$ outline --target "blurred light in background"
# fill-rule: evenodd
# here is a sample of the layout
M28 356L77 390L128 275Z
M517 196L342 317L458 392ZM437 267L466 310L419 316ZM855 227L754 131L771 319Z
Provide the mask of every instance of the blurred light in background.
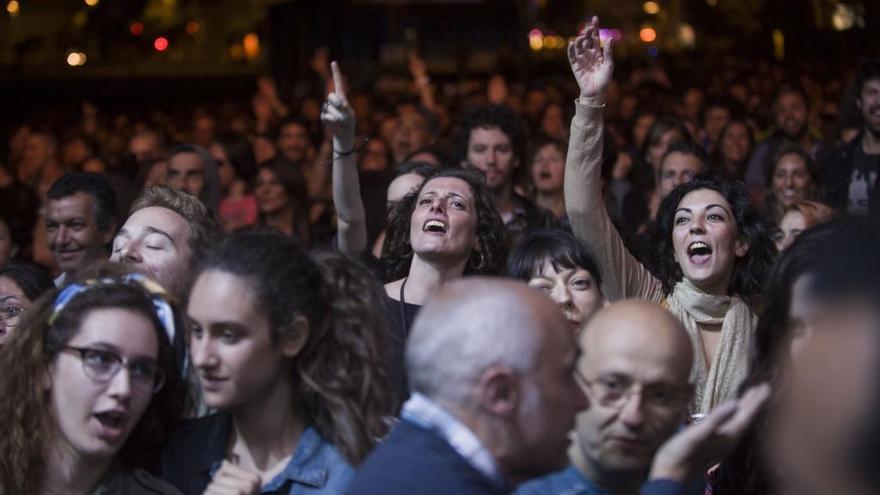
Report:
M534 51L540 51L543 47L543 36L542 32L538 29L534 29L529 32L529 44L530 48Z
M139 22L135 22L130 25L130 33L135 36L139 36L143 34L144 28L144 27L143 23Z
M696 34L694 28L690 25L686 23L682 23L679 27L678 32L678 39L680 44L685 48L691 49L695 47L696 43Z
M844 3L839 3L835 5L831 20L833 28L838 31L842 31L850 29L856 24L857 18L856 13L852 6Z
M195 35L196 34L201 30L201 26L199 22L197 21L189 21L186 25L186 32L191 35Z
M12 16L15 16L19 14L20 8L19 2L16 0L10 0L7 4L6 9L8 13Z
M774 50L774 57L779 61L784 60L785 56L785 37L783 33L780 29L774 29L772 33L772 37Z
M651 43L655 41L657 37L657 34L654 28L650 27L645 27L640 30L639 35L640 39L645 43Z
M244 55L247 59L252 61L258 58L260 49L260 44L258 35L252 32L245 35L243 41L243 47Z
M646 1L643 5L643 9L645 13L652 15L659 13L660 9L660 5L655 1Z
M154 40L153 45L155 49L160 52L164 52L169 46L169 42L167 38L163 37L159 37Z
M718 0L706 0L706 4L710 6L716 6L718 2Z
M70 52L67 56L67 64L73 67L85 65L87 58L85 54L81 52L77 52L73 51L75 52Z
M85 4L90 7L94 7L98 5L99 1L100 0L84 0Z

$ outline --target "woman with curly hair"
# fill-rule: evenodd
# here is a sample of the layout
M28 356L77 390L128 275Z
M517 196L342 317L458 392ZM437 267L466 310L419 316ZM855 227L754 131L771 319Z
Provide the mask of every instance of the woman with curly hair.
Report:
M565 182L566 207L575 234L596 257L605 282L605 294L611 300L634 297L652 300L666 307L681 320L690 336L696 353L691 375L695 385L695 412L703 414L719 403L734 397L747 369L748 355L757 322L754 304L776 252L767 227L756 210L750 206L746 192L741 183L708 176L699 176L675 189L661 202L656 223L656 260L653 273L635 259L626 249L608 217L601 193L602 107L605 89L610 81L613 66L611 43L601 46L598 36L598 19L594 18L586 32L569 46L569 57L572 69L581 90L572 127Z
M177 329L176 309L155 283L138 274L121 274L117 269L106 267L93 278L82 278L43 296L27 314L0 352L0 391L5 399L0 405L0 494L179 493L173 487L139 470L153 465L155 454L179 422L184 408L185 387L168 339Z
M356 466L388 428L385 418L391 411L384 357L385 331L381 310L381 289L367 269L339 255L326 255L318 260L305 252L298 242L275 232L241 232L224 239L207 254L189 298L191 359L200 381L203 402L217 413L185 423L166 446L163 454L162 475L186 494L222 493L224 487L239 486L243 492L342 494Z

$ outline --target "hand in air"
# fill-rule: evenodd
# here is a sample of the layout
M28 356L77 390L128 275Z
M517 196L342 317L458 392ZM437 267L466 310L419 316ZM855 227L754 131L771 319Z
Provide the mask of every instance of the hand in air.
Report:
M355 115L347 100L343 84L343 79L337 63L338 62L332 61L331 66L333 81L333 91L328 94L327 100L322 108L321 119L333 136L337 139L342 141L353 142L355 133Z
M608 39L603 49L600 39L599 32L598 17L594 16L583 32L573 41L568 44L568 57L572 70L581 92L581 96L592 97L603 94L611 80L613 69L612 40Z

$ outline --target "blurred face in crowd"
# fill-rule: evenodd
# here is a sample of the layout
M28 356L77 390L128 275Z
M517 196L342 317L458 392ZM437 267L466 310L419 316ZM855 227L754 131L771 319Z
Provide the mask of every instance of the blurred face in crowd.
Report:
M653 166L655 170L659 169L662 157L667 151L671 144L681 141L684 137L679 130L674 128L667 131L655 142L650 144L647 150L646 160Z
M62 161L65 166L70 167L83 163L88 158L92 155L92 151L84 139L80 138L69 139L64 145L62 152Z
M44 133L37 132L29 135L27 139L20 167L20 171L26 177L32 177L40 172L44 166L53 161L55 157L56 145L53 139Z
M185 299L193 261L190 242L191 232L189 225L181 215L167 208L154 206L140 209L131 214L114 240L110 261L131 264L135 269L148 275L157 281L167 290L181 300Z
M262 136L255 136L253 139L253 149L255 161L258 165L259 164L272 159L276 157L277 151L275 145L268 137Z
M86 265L90 262L105 258L106 254L105 247L113 237L113 226L105 230L100 229L97 223L95 198L86 192L76 192L75 194L58 199L48 199L46 215L46 229L48 246L59 268L64 272L71 272Z
M129 146L129 153L133 155L138 163L145 163L150 160L156 159L159 155L160 151L160 146L159 137L155 134L150 132L137 134L130 139Z
M167 181L168 165L167 161L162 160L153 162L146 175L144 182L144 188L156 185L166 185Z
M425 179L421 175L414 173L408 173L397 177L389 184L386 195L386 202L387 206L391 206L401 200L410 192L417 191Z
M661 308L638 301L628 301L620 305L612 305L597 313L580 336L583 353L577 365L584 381L590 406L578 416L576 432L579 448L588 465L601 472L622 473L641 473L648 469L658 448L686 420L691 390L688 380L693 357L687 334L678 322Z
M880 315L874 305L858 300L821 304L819 311L813 311L812 332L795 361L790 362L784 374L788 379L773 418L772 437L765 445L770 449L770 462L781 474L785 492L812 495L831 493L871 493L855 488L850 468L855 450L854 442L860 438L859 429L866 424L871 400L877 395L877 371L880 352L877 330L880 326Z
M17 254L18 248L14 243L11 231L6 221L0 218L0 264L3 264L16 254Z
M547 295L560 307L572 330L579 330L584 322L603 305L604 301L600 288L588 270L577 266L571 268L555 267L550 260L544 260L539 269L528 282L529 286L537 289Z
M205 115L195 118L193 126L193 141L197 144L203 147L208 147L214 136L215 128L215 122L211 117Z
M255 190L255 194L260 212L264 214L272 214L280 212L290 206L290 199L283 185L278 178L270 169L264 167L259 170Z
M725 161L736 164L748 160L750 151L749 146L749 131L745 124L741 122L733 122L727 128L723 135L719 144L721 153Z
M808 110L806 102L802 96L796 92L785 92L778 97L774 107L776 123L777 127L790 139L795 140L799 140L807 130L807 124Z
M309 146L308 130L297 122L287 124L280 130L277 142L279 153L287 159L293 162L297 162L305 158L307 154Z
M542 118L541 127L544 134L557 139L565 139L566 129L562 107L557 104L550 104L545 110Z
M716 143L721 132L721 131L728 122L730 118L730 110L722 106L714 106L706 109L704 128L711 142Z
M372 171L382 171L389 168L388 147L386 143L379 138L375 138L368 141L364 150L360 157L360 169L365 172Z
M480 170L485 174L488 187L492 192L498 192L510 186L515 169L519 166L510 138L500 128L494 127L492 128L475 128L471 130L467 151L466 163Z
M641 148L647 136L647 134L650 128L654 123L656 119L655 115L651 113L646 113L644 114L640 114L636 119L632 129L633 139L634 140L633 145L637 148Z
M783 206L789 206L798 201L812 199L815 185L805 162L798 154L788 153L780 157L774 169L772 181L773 192Z
M553 144L546 144L535 155L532 167L532 180L537 191L541 193L558 193L562 191L564 178L565 162L565 156L563 151Z
M726 295L731 280L736 259L745 256L748 250L748 243L739 238L738 228L732 207L719 192L709 189L699 189L686 194L679 204L674 217L672 239L675 258L685 277L706 293L717 295Z
M391 143L392 153L396 162L401 163L407 155L430 144L431 140L431 136L428 123L422 115L415 111L407 111L399 115Z
M170 187L182 190L196 197L199 197L205 185L204 170L204 164L201 157L198 153L185 151L176 154L168 159L167 183Z
M674 189L680 185L688 182L701 172L704 166L700 158L690 153L684 153L676 151L671 153L667 154L661 165L659 176L659 191L661 200L670 194Z
M449 259L453 261L467 260L476 246L478 219L476 200L469 184L460 178L450 177L437 177L426 182L420 192L411 218L410 231L410 241L414 252L422 257L428 256Z
M8 337L18 324L23 312L31 308L33 302L29 299L21 288L11 277L0 276L0 319L0 346L2 346Z
M224 148L219 143L214 143L209 147L209 151L212 157L217 161L218 167L218 173L220 185L223 190L227 190L236 179L236 174L235 169Z
M273 336L266 311L256 298L256 291L250 280L221 270L208 270L198 276L189 298L188 313L192 321L190 336L190 353L201 384L202 397L208 407L223 410L234 410L241 406L258 403L278 395L279 387L289 388L293 372L290 360L301 348L305 338L298 338L291 346L291 335Z
M880 135L880 78L867 80L864 84L862 90L856 101L864 122L865 128L876 137Z
M57 427L54 448L63 452L75 452L77 456L105 461L116 455L140 420L152 398L155 381L149 370L154 370L158 365L159 343L153 323L142 313L120 308L102 308L89 311L84 317L77 333L68 343L70 347L60 352L50 366L51 380L48 386ZM122 358L125 364L114 374L106 378L92 378L113 357ZM88 355L72 348L87 349Z

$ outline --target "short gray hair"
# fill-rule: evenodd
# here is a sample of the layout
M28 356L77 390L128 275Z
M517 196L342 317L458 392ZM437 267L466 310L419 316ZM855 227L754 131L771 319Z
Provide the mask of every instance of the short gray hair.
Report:
M504 366L525 374L533 370L536 364L541 340L541 327L546 324L534 310L533 296L543 297L523 284L512 281L477 277L470 277L462 280L450 282L432 296L417 317L406 345L405 362L411 389L430 398L454 404L463 404L468 401L482 373L491 366Z

